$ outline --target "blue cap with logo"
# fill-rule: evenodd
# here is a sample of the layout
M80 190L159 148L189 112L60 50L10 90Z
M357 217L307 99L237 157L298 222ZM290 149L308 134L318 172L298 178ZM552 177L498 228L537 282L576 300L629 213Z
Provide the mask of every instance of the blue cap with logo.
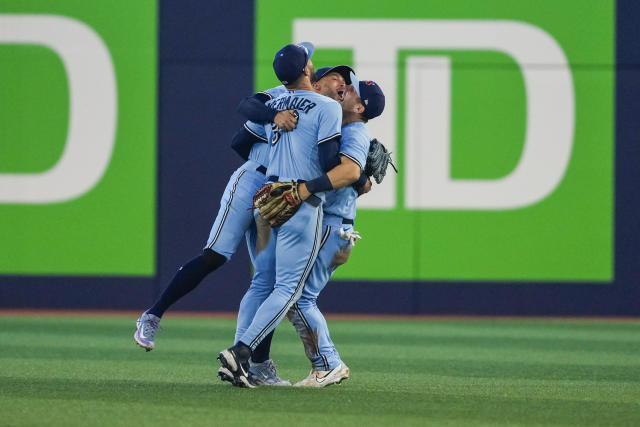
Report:
M365 108L363 115L368 119L372 119L382 114L385 104L385 97L380 87L374 81L359 81L353 72L351 73L350 78L356 92L362 101Z
M344 79L346 84L349 85L351 84L351 76L350 78L351 73L355 73L351 67L344 65L337 65L339 66L328 67L324 67L319 69L315 71L316 81L319 80L330 73L335 72L341 75Z
M289 44L280 49L276 54L273 63L273 68L278 79L285 85L291 84L301 76L307 63L312 56L314 51L314 47L312 43L308 42L303 42L296 44Z

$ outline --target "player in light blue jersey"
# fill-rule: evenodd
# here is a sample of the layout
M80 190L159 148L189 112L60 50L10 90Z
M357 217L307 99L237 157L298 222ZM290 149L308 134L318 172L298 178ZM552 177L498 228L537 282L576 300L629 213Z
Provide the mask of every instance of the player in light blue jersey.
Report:
M270 232L268 242L275 245L275 287L258 309L251 323L234 346L222 351L218 357L225 375L232 376L235 383L250 387L254 386L249 381L249 361L252 351L277 325L300 296L320 247L322 224L322 202L326 191L350 185L360 177L360 167L350 159L340 156L340 164L334 164L335 154L339 151L342 119L342 107L335 101L313 92L311 81L314 66L310 60L314 47L308 42L297 45L288 45L278 51L274 59L274 71L289 91L266 104L280 111L294 108L300 117L297 126L292 132L281 132L275 127L270 129L268 135L271 146L269 165L267 172L269 181L300 181L299 194L305 202L289 221Z
M160 296L150 308L143 313L137 321L134 339L137 344L149 351L155 347L155 335L164 312L174 303L198 286L205 277L230 259L253 222L253 213L246 208L251 205L254 192L264 183L269 149L263 124L247 122L241 130L235 134L231 146L247 161L231 175L221 199L220 208L202 253L179 268L171 281ZM277 123L280 128L289 130L294 128L297 122L291 111L278 111L270 109L263 113L264 117L256 119ZM255 95L269 99L287 91L283 85ZM254 257L254 247L248 245L250 256Z
M330 337L326 321L316 304L318 296L335 270L347 261L353 246L360 237L353 229L356 212L356 203L359 193L355 188L361 188L366 181L370 187L370 180L364 173L365 166L371 138L365 123L381 114L384 110L385 100L383 92L374 81L359 81L352 73L351 78L352 85L348 86L342 106L343 110L343 122L340 155L347 157L358 164L362 172L359 182L352 186L342 188L327 193L326 201L323 208L324 242L300 299L293 306L287 316L295 327L304 345L306 354L313 365L309 376L294 385L306 387L322 387L340 382L349 376L349 368L342 361Z

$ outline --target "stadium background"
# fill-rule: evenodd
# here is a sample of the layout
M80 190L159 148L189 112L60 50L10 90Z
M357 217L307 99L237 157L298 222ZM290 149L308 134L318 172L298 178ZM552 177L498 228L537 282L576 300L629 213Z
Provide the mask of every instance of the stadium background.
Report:
M206 237L228 178L241 161L227 148L231 136L243 121L234 110L240 98L257 90L256 49L265 39L255 26L260 17L253 2L158 2L141 2L134 10L128 9L129 21L121 21L125 5L107 7L91 12L91 6L80 7L74 2L38 2L17 6L17 2L0 2L0 13L37 13L68 14L82 20L93 13L110 19L104 33L118 34L115 49L105 34L107 46L126 55L126 44L131 43L133 51L151 57L152 66L142 64L148 82L157 80L157 95L147 93L146 104L119 105L117 150L125 144L139 145L147 157L141 160L134 151L131 160L133 173L120 178L121 186L106 195L119 213L108 227L99 215L113 215L108 208L97 214L80 204L52 222L52 211L41 205L24 206L0 205L3 242L0 254L0 308L115 309L143 309L167 284L178 266L198 252ZM592 28L587 38L595 40L607 31L615 37L611 62L582 64L584 73L614 73L613 117L614 155L611 182L615 182L610 232L612 241L610 278L586 281L520 278L516 280L477 278L434 280L409 277L398 280L352 279L331 281L319 302L325 312L415 314L568 315L639 315L638 258L640 239L638 182L640 91L640 33L635 21L640 9L633 1L618 1L598 3L611 11L612 22L603 22L607 28ZM174 308L183 310L234 311L245 289L250 270L247 253L241 248L231 261ZM429 241L429 236L415 235L413 230L393 221L380 223L373 232ZM366 250L379 254L375 265L397 264L397 247L378 244ZM559 2L566 24L577 27L579 2ZM9 148L9 133L1 134L5 158L0 173L12 168L7 160L26 153ZM137 261L119 272L117 253L139 248ZM148 232L140 240L132 229L134 221L143 221ZM23 127L28 127L31 106L25 97L24 106L11 111L25 111ZM130 70L114 59L120 85ZM45 233L55 233L58 244L49 246ZM588 181L582 190L588 199L595 185ZM92 259L115 259L115 262L91 265ZM149 128L137 133L135 119ZM600 252L602 247L586 248L585 254ZM444 256L456 259L460 254L447 251ZM157 63L154 55L156 32L157 13ZM153 28L142 37L135 35L146 28ZM582 212L570 212L578 222ZM12 99L11 106L20 106L20 99ZM536 259L536 252L519 255ZM354 268L367 263L359 258ZM120 99L127 97L119 86ZM145 24L136 29L136 19ZM356 250L369 243L364 239Z

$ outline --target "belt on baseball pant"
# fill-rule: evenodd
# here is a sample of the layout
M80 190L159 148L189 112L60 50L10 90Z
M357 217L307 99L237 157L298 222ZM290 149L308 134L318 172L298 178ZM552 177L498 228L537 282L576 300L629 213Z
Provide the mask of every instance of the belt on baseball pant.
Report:
M335 227L339 227L341 225L354 225L354 219L345 218L341 216L325 212L323 214L323 219L324 223Z
M308 203L314 207L318 207L322 202L322 200L318 197L312 193L304 202ZM270 182L279 182L279 176L276 176L272 175L267 177L267 181ZM295 180L295 182L300 183L304 183L305 181L306 180L297 179L299 180Z
M264 175L266 175L267 168L265 166L259 165L255 170L263 174Z

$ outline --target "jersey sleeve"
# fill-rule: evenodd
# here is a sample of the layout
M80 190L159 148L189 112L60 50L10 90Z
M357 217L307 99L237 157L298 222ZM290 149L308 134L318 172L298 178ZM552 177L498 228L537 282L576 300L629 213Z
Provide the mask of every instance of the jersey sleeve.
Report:
M261 92L269 96L269 100L277 97L283 93L287 91L287 90L284 85L281 85Z
M333 102L329 102L323 105L319 115L318 140L318 144L319 144L341 135L342 112L342 108L338 102L334 101Z
M363 171L369 150L370 141L370 137L363 124L362 127L352 131L344 131L342 136L340 150L340 154L347 157L358 164Z
M244 129L254 136L256 138L262 141L267 142L267 138L265 130L265 125L264 125L250 121L246 121L244 125Z

